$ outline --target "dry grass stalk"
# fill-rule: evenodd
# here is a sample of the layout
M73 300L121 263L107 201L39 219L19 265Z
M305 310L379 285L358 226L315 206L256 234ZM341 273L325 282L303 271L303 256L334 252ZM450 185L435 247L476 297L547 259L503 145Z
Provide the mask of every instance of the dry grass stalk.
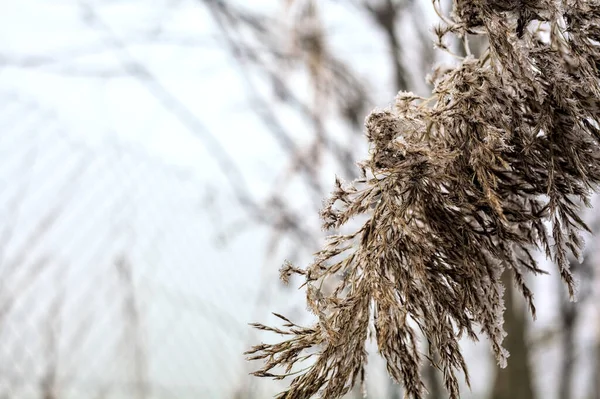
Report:
M422 398L426 392L419 368L424 356L418 351L416 327L424 334L437 356L431 360L442 372L450 398L459 398L457 373L463 371L468 384L468 371L457 341L464 335L477 340L477 328L489 338L498 362L504 366L508 355L504 348L502 270L510 270L534 317L533 295L524 282L523 272L541 273L531 252L534 247L542 248L557 265L572 297L575 285L568 265L567 251L578 257L583 244L578 232L587 227L578 215L578 199L589 205L589 197L600 181L599 127L600 2L591 0L455 0L452 17L440 16L444 22L436 30L441 48L448 32L465 38L467 34L487 37L490 46L479 59L467 55L456 68L437 69L431 76L434 87L431 98L425 99L400 92L392 108L371 112L366 121L367 136L371 144L370 158L361 164L362 177L349 185L337 179L336 188L322 212L324 229L338 229L357 215L368 215L366 223L354 234L330 236L324 249L317 253L315 261L306 270L286 265L282 271L284 279L293 273L305 275L308 305L319 321L306 329L279 315L285 323L281 329L254 323L254 327L288 336L282 343L257 345L247 354L266 363L255 375L280 379L294 375L287 390L277 396L281 399L306 399L316 394L329 399L344 396L357 381L364 381L366 358L365 343L372 317L380 354L385 358L390 376L405 387L406 397ZM307 368L298 372L293 367L310 358ZM326 281L335 283L334 290L321 289Z

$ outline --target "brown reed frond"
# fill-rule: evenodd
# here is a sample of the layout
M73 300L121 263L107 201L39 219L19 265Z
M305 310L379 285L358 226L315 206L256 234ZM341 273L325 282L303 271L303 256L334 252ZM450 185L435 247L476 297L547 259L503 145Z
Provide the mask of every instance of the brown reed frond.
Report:
M503 348L503 286L500 278L504 269L510 270L534 317L533 295L524 281L524 273L542 274L531 251L540 247L557 265L572 297L575 290L566 252L578 257L583 244L578 231L588 228L579 216L578 199L586 203L600 181L600 81L600 2L591 0L455 0L452 17L442 16L442 25L436 29L442 49L445 34L482 35L489 39L489 49L478 59L468 55L457 67L437 70L432 76L434 87L431 98L423 99L408 93L399 93L392 108L372 112L365 121L371 148L370 158L362 163L363 177L348 185L336 179L336 188L322 213L324 229L337 229L356 216L367 215L367 221L353 234L331 236L310 267L301 271L288 265L282 275L300 271L306 277L307 303L319 320L310 328L299 327L284 317L284 329L255 326L289 336L282 343L257 345L249 353L252 359L263 359L266 365L254 374L281 378L294 374L288 388L277 398L306 399L316 394L326 398L339 398L364 377L367 355L365 346L372 315L378 347L390 375L405 387L408 397L421 398L426 390L419 370L422 357L417 346L416 329L422 332L437 355L436 366L441 369L450 398L459 398L457 372L463 371L468 384L467 368L458 343L463 333L475 340L478 329L489 338L498 362L504 366L508 355ZM307 368L298 372L292 368L310 357ZM334 288L327 291L325 281L333 282ZM272 371L283 366L281 375Z

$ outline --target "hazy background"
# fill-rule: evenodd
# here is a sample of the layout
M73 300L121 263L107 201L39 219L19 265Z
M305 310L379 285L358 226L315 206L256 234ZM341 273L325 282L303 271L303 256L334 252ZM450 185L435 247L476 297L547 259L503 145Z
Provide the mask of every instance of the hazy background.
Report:
M246 363L241 352L267 338L249 329L247 322L273 322L271 311L282 313L297 321L310 324L297 279L287 288L278 281L278 269L286 258L304 267L323 240L318 215L322 200L332 188L335 174L351 180L358 170L353 164L369 155L361 124L371 109L388 105L400 89L427 95L426 75L435 62L451 62L451 58L434 51L430 29L435 22L430 1L390 0L97 0L0 0L0 398L167 398L266 399L282 388L281 383L248 377L248 373L260 365ZM472 375L472 391L465 390L464 398L516 399L545 398L599 399L600 386L600 282L595 272L594 239L589 239L585 264L575 267L580 283L578 307L568 303L554 272L533 282L539 315L533 324L518 298L507 309L509 368L499 373L485 341L464 344ZM390 383L379 360L374 356L368 380L369 398L402 398L401 388ZM433 399L446 397L432 368L424 367ZM595 212L585 214L595 227Z

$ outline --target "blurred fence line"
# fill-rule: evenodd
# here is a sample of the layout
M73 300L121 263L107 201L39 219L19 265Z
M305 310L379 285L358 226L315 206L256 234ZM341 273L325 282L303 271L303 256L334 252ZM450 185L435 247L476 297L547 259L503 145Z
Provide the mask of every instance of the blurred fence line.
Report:
M160 160L131 145L111 140L103 144L87 144L84 137L76 139L65 131L58 118L34 103L9 93L1 93L0 106L0 286L0 398L216 398L228 391L245 371L241 354L248 335L247 321L234 312L239 302L250 302L255 293L226 269L234 264L223 252L207 251L215 226L210 226L212 209L206 209L206 194L204 184L187 171Z

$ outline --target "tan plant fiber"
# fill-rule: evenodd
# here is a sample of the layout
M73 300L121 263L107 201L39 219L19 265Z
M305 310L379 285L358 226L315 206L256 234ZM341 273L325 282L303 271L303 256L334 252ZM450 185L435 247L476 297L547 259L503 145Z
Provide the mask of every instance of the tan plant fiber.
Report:
M358 381L364 381L368 332L373 325L380 355L385 359L390 376L404 386L406 398L422 398L426 392L419 368L425 357L441 370L450 398L459 398L458 373L463 371L468 384L467 368L458 343L463 334L475 340L479 329L489 340L499 363L504 366L508 355L504 349L502 271L510 270L534 317L533 295L524 282L524 272L541 273L531 251L540 247L555 264L573 297L575 284L568 268L567 251L578 257L583 244L578 231L588 228L579 216L579 200L587 205L600 180L600 84L600 2L591 0L455 0L453 13L436 28L440 48L448 32L464 39L467 56L454 68L439 68L432 73L433 95L426 99L402 91L389 109L373 111L366 119L366 134L371 146L370 157L360 164L363 177L349 184L336 179L336 187L322 212L323 228L337 230L359 214L367 220L354 234L329 236L326 244L306 270L287 265L281 270L284 279L295 273L306 277L307 304L319 321L311 327L302 327L277 314L285 323L281 329L253 323L255 327L287 336L280 343L255 345L248 353L251 359L262 359L265 365L254 375L292 379L277 399L340 398ZM479 59L469 54L467 35L484 35L490 43ZM417 343L419 329L436 357L420 354ZM327 281L335 287L326 291Z

